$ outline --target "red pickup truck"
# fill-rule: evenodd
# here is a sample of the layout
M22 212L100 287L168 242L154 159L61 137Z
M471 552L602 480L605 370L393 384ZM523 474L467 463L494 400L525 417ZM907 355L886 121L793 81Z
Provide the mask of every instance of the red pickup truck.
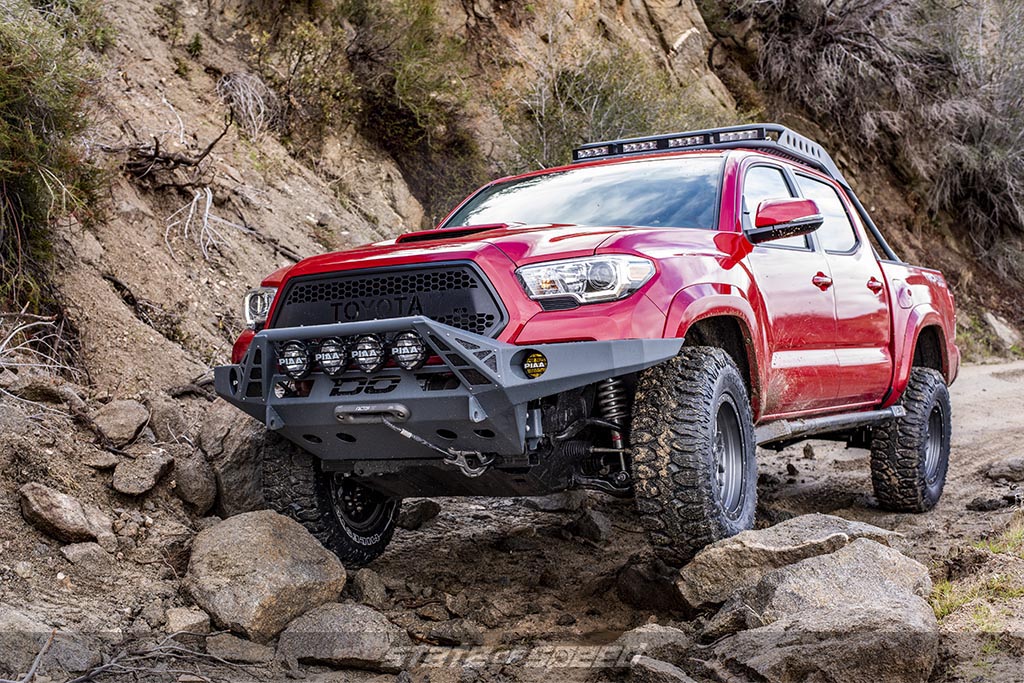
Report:
M665 560L678 565L706 544L753 526L757 489L756 446L782 447L808 437L834 439L871 450L871 475L879 506L900 511L928 511L941 495L948 465L951 417L947 388L959 367L953 296L940 272L903 263L892 251L828 154L819 145L779 125L758 124L589 144L574 151L572 165L494 181L468 197L437 228L342 252L315 256L273 273L245 298L248 328L235 343L232 364L215 369L217 393L302 448L266 453L263 485L271 506L300 520L349 565L365 564L385 550L404 497L462 495L527 496L583 487L634 498L654 548Z

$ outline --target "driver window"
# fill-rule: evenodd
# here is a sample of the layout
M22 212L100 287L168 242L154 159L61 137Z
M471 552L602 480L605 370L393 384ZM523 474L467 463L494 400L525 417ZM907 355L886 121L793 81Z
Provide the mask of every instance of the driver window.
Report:
M753 225L754 213L761 202L768 199L790 198L795 196L789 187L781 169L767 166L755 166L747 170L744 180L744 189L743 193L745 224L749 226ZM798 235L765 243L758 246L779 246L803 249L809 249L808 239L806 235Z

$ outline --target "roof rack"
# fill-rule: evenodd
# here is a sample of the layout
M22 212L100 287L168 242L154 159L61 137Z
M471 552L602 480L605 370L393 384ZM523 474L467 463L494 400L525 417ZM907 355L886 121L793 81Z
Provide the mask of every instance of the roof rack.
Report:
M747 149L761 151L809 166L832 178L845 189L862 220L879 244L888 260L900 261L875 225L834 161L821 145L782 125L770 123L752 124L591 143L583 145L573 150L573 164L603 159L650 155L673 151Z

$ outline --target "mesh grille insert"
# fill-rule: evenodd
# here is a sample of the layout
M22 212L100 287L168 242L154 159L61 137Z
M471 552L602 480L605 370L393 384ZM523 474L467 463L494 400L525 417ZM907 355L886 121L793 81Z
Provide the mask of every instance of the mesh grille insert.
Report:
M442 266L390 269L386 271L360 271L295 279L288 286L272 327L287 327L424 315L444 324L481 335L496 336L505 324L505 313L480 274L469 264L450 264Z

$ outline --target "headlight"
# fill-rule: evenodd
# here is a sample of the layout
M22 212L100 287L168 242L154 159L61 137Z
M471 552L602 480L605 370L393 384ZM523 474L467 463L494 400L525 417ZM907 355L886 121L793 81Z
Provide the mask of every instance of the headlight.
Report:
M572 297L581 304L613 301L627 297L646 283L656 273L653 263L645 258L623 255L608 255L542 263L518 268L516 274L530 298L540 300L558 297Z
M265 324L272 303L277 292L277 288L259 288L247 292L244 298L244 314L247 327L254 329Z

